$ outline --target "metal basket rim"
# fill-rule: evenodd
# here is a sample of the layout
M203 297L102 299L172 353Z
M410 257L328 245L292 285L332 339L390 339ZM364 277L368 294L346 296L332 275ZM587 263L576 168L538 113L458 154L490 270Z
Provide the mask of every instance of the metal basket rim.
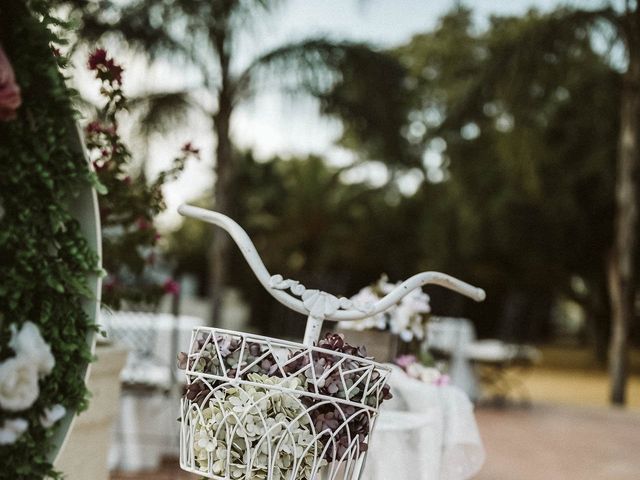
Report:
M301 343L289 340L285 340L246 332L241 332L215 327L194 327L192 330L192 336L200 332L207 331L215 333L218 332L225 334L239 336L246 341L250 337L259 340L278 343L284 346L294 347L301 350L308 350L319 351L324 353L354 360L368 365L372 365L376 368L390 374L393 371L391 367L377 361L372 357L361 357L316 346L317 345L305 345ZM199 374L199 372L192 372L187 368L186 373ZM190 350L189 355L193 354ZM227 379L230 377L221 377Z
M279 385L265 384L239 378L235 379L210 374L202 373L187 372L186 374L190 381L194 379L209 379L220 380L232 386L243 385L248 385L258 387L267 390L275 390L284 393L302 397L314 397L319 399L323 402L336 403L352 406L361 410L368 410L378 415L380 406L374 407L355 401L331 396L324 394L311 392L304 390L300 390L283 387Z

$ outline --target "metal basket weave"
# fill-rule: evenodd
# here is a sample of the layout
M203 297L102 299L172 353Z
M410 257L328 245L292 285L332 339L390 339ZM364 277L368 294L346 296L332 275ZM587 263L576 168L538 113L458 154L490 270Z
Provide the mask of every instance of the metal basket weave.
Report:
M181 468L213 479L282 480L358 479L362 469L369 436L382 398L389 369L369 359L287 341L211 328L197 328L193 333L186 372L188 384L187 395L182 401L181 454Z

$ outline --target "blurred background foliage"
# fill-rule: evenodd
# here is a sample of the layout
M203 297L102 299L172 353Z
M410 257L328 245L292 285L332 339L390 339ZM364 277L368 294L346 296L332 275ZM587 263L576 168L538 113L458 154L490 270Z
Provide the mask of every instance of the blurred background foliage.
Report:
M386 124L388 138L402 138L403 148L386 150L369 142L368 125L338 113L353 99L372 96L375 83L367 76L354 78L353 65L322 99L325 111L342 116L345 127L340 143L357 151L362 162L382 160L391 172L391 180L381 187L345 181L344 171L316 157L255 161L250 152L238 153L239 171L234 192L237 219L249 230L270 269L304 280L309 271L320 277L310 281L317 286L349 295L362 285L372 282L381 270L398 280L424 269L443 270L485 287L489 300L477 305L435 291L436 311L469 316L476 320L479 333L519 341L545 341L554 335L551 312L558 301L569 300L582 306L587 320L581 339L594 344L603 355L607 343L609 315L604 262L612 241L620 75L593 47L584 30L553 38L555 55L537 48L515 64L497 65L515 40L521 41L548 20L535 11L523 18L494 18L487 32L476 33L469 9L456 9L442 19L438 27L387 53L398 60L404 88L401 102L404 118ZM274 306L275 315L239 258L233 280L254 306L251 319L267 331L280 331L284 312ZM181 257L180 265L207 278L202 260L206 252L205 228L188 221L175 235L175 253ZM408 173L425 179L413 194L402 193L393 178ZM432 152L442 155L438 166L427 161Z
M431 291L435 313L470 316L482 336L495 336L506 340L540 342L561 338L567 332L556 322L570 311L580 311L580 327L571 331L572 340L592 346L603 361L612 323L606 273L614 239L616 163L624 66L613 61L609 51L618 39L601 21L617 15L611 10L588 12L559 9L544 13L533 10L521 17L492 17L486 29L475 26L471 9L456 5L434 28L387 52L363 44L310 39L276 48L255 59L244 71L233 71L228 62L236 52L227 40L271 9L273 1L179 1L89 2L72 0L81 21L81 36L94 42L114 33L153 58L169 51L177 60L202 66L202 83L218 107L205 113L217 142L217 183L197 204L222 210L248 229L269 270L297 279L311 286L350 296L385 271L393 282L423 270L442 270L487 289L488 301L478 305L437 290ZM338 143L355 154L353 164L339 167L320 157L258 159L250 152L233 147L227 123L237 103L252 96L265 79L280 79L283 87L318 98L321 112L342 121L343 131ZM224 284L236 286L250 306L254 327L271 335L299 335L303 326L264 294L235 249L210 250L216 236L207 226L188 220L169 239L178 274L196 275L202 296L211 294L212 269L208 263L227 263ZM143 125L175 125L176 113L195 104L192 90L146 98ZM360 168L382 169L387 177L383 184L354 180L353 171ZM637 343L640 333L637 313L630 332Z

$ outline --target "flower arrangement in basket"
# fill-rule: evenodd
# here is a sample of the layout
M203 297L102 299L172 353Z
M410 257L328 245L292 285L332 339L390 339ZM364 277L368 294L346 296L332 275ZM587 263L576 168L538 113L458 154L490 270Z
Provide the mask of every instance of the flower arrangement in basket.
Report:
M441 285L480 301L485 297L483 291L444 274L433 272L418 274L396 286L375 302L363 304L303 286L297 281L270 275L246 233L236 222L221 214L190 206L181 206L180 213L220 226L231 235L262 285L282 304L308 317L303 344L214 328L202 327L194 330L188 353L179 354L179 364L186 371L187 385L181 404L180 464L183 469L209 478L221 480L357 480L362 473L368 445L380 404L391 396L386 380L391 370L367 357L364 347L357 348L345 343L343 335L329 334L319 340L323 321L353 321L376 316L392 307L413 291L428 283Z
M349 346L341 335L329 334L314 347L254 335L242 334L210 328L199 328L194 332L190 352L181 356L181 367L186 368L188 384L182 404L181 461L183 468L213 478L225 478L309 480L319 478L319 472L324 468L330 478L358 478L367 446L367 442L380 403L391 396L386 380L389 370L366 357L365 349Z

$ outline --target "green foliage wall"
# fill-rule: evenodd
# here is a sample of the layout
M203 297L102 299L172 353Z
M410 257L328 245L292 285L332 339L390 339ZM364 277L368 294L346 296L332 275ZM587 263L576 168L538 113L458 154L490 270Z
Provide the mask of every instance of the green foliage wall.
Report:
M0 479L31 480L47 477L58 478L48 459L55 430L42 427L39 419L45 409L59 403L69 411L82 410L88 404L83 375L92 356L86 340L93 328L83 310L82 303L91 294L86 285L87 276L98 272L99 260L82 236L78 222L70 215L69 206L79 191L95 181L81 150L68 90L58 67L63 60L52 55L52 48L60 43L49 27L61 27L48 14L46 2L28 2L21 0L3 0L0 4L0 40L13 65L18 82L22 89L23 104L15 121L0 122L0 203L4 211L0 224L0 362L14 355L8 344L11 337L10 326L30 321L38 326L44 339L51 347L56 363L52 373L40 381L40 396L32 407L22 412L0 411L0 422L18 416L29 420L29 429L12 445L0 445Z

